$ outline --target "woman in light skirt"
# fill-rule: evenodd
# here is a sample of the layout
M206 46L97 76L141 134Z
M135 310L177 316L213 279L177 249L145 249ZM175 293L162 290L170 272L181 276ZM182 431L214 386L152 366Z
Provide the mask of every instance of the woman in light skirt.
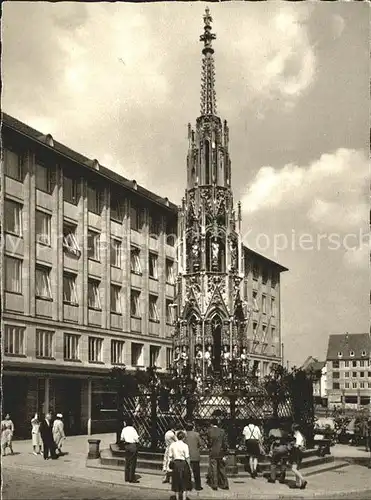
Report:
M10 450L12 455L14 454L12 446L12 442L14 431L14 425L11 419L9 414L6 414L6 415L3 421L2 419L1 426L1 438L2 456L6 456L6 449L8 446Z
M31 424L32 428L31 432L32 436L33 454L36 455L41 455L41 443L40 426L40 422L38 418L38 414L36 412L34 416L31 420Z

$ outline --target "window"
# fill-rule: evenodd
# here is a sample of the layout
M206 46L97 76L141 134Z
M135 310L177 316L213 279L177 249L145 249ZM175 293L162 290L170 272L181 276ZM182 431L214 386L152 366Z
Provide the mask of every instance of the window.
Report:
M5 232L11 233L22 237L22 205L12 200L6 199L4 205L4 218Z
M135 290L132 290L131 293L131 316L139 317L141 316L140 303L140 292Z
M35 226L36 232L36 242L49 246L51 245L51 216L47 213L36 210Z
M166 368L169 370L171 368L172 364L172 349L168 347L166 347Z
M6 148L5 153L5 175L19 181L22 181L22 155Z
M22 261L19 259L7 256L5 256L5 287L6 291L16 293L22 293Z
M257 331L257 322L254 321L253 324L253 332L254 336L256 335Z
M166 282L170 284L175 284L174 265L173 261L166 259Z
M340 386L339 382L333 382L333 389L339 389L340 387Z
M124 364L124 348L125 342L123 341L115 340L111 340L111 364Z
M362 356L366 356L367 354L365 350L363 350L361 354Z
M143 344L133 343L131 345L131 365L134 366L143 366Z
M339 361L333 361L332 365L333 369L338 369L340 365Z
M45 330L36 330L36 356L40 358L53 358L53 342L54 332Z
M278 282L278 276L274 274L273 274L271 278L271 287L274 291L275 290Z
M150 367L158 366L158 360L160 352L160 347L151 345L150 348Z
M255 265L254 263L252 271L253 273L253 278L254 280L258 280L259 276L259 268L256 263Z
M110 290L111 313L112 312L121 314L121 287L117 285L111 285Z
M360 377L363 378L365 377L365 372L363 371L362 370L359 374Z
M88 185L87 190L87 197L88 211L95 213L99 215L101 212L101 202L102 194L100 190L96 187L91 185Z
M266 295L263 294L262 297L262 310L263 314L266 314L267 312L267 299Z
M371 371L368 372L368 377L371 377Z
M352 372L352 377L357 377L357 372L355 371Z
M79 358L79 340L80 336L76 334L69 334L65 333L64 336L64 359L67 360L78 360Z
M140 252L139 248L133 247L131 249L131 272L135 273L136 274L141 274L140 256Z
M99 288L100 282L96 280L90 279L88 279L88 307L94 309L101 309L101 306Z
M157 261L158 259L157 255L149 253L149 277L156 279L158 279Z
M81 252L78 245L76 237L77 226L67 223L63 223L63 247L66 252L70 253L75 256L80 256Z
M262 284L266 285L268 281L268 273L265 271L263 271L262 276Z
M111 256L110 254L111 260L111 266L118 267L116 268L121 268L121 241L117 240L118 239L111 238Z
M37 160L36 161L35 170L36 184L36 188L45 192L50 193L51 191L51 170L45 165Z
M51 299L52 297L50 279L50 268L42 266L36 265L36 289L35 291L36 297L46 299Z
M272 326L271 329L272 342L273 341L274 341L276 337L276 328Z
M166 243L170 246L174 246L175 244L176 237L177 233L177 229L176 222L167 220L166 223Z
M340 373L338 372L334 372L333 375L334 380L335 379L339 379L340 377Z
M354 351L350 351L350 356L353 357L354 357L355 354Z
M359 386L361 389L365 388L365 383L364 382L360 382L359 385Z
M63 200L72 204L77 205L78 201L78 183L77 179L66 174L64 174L63 179Z
M345 388L348 389L349 389L350 386L349 382L345 382Z
M357 382L353 382L352 385L353 388L357 388Z
M366 360L360 360L359 362L359 366L362 367L366 366L365 361Z
M141 231L143 223L143 219L142 214L143 216L143 211L132 202L130 208L130 225L131 229L137 231Z
M122 198L116 193L111 192L110 203L110 218L115 221L117 221L121 223L123 219Z
M95 232L90 230L88 230L88 258L94 260L99 261L100 259L100 233Z
M347 367L349 367L349 361L348 360L344 362L344 366Z
M258 296L256 291L253 291L252 295L253 305L253 310L256 312L260 311L259 310L259 305L257 299Z
M149 236L153 238L157 239L161 232L161 222L157 215L150 215L149 218Z
M12 325L4 325L5 332L4 339L4 350L5 354L16 355L25 355L25 328L23 327Z
M64 273L63 276L63 300L65 303L74 304L78 304L77 294L76 287L76 276L73 274L68 273Z
M348 371L344 372L344 374L345 378L349 378L350 377L350 373L351 372Z
M272 297L271 300L271 314L273 317L276 316L276 303L275 298Z
M353 360L355 361L352 361L352 365L353 367L357 367L357 361Z
M102 353L103 339L96 337L90 337L89 335L88 342L88 361L91 362L102 362Z
M166 323L172 325L174 322L175 318L173 301L168 299L166 299Z
M339 351L337 354L340 359L343 355L343 353Z
M159 317L158 313L157 302L158 298L156 296L150 295L149 298L149 319L152 321L159 321Z

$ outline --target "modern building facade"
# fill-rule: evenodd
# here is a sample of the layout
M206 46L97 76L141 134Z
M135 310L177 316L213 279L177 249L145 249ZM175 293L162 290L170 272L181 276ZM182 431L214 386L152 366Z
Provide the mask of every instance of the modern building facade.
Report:
M10 413L18 436L29 436L30 420L34 412L44 413L50 409L64 414L67 432L71 434L97 432L115 428L116 393L111 388L109 373L112 367L125 365L129 370L156 365L162 372L172 366L173 348L182 348L183 337L194 326L204 349L211 343L214 358L221 360L221 350L228 345L231 351L237 343L240 355L244 349L261 377L268 374L270 365L282 361L280 315L280 273L287 269L244 246L242 241L240 208L235 211L231 186L231 164L228 151L228 126L216 115L210 19L208 12L205 17L202 105L202 113L197 122L196 133L189 129L188 177L186 197L180 209L175 205L101 165L71 150L62 144L6 114L2 114L1 227L1 281L3 380L3 410ZM190 359L192 363L196 341L194 336Z
M3 155L1 186L2 226L2 272L3 408L12 415L18 435L29 435L29 420L35 411L43 413L49 408L64 413L68 431L74 433L99 430L115 417L115 395L109 389L107 375L113 366L125 364L129 368L144 367L155 364L165 371L171 361L172 304L176 274L176 250L177 210L176 206L101 166L96 160L91 161L3 113L2 133Z
M328 406L331 408L335 406L342 406L346 408L364 408L371 404L371 336L367 333L355 334L345 333L347 334L330 335L329 340L326 360L327 374L327 386Z
M272 364L281 362L280 301L280 273L287 269L243 246L241 230L241 206L234 207L231 174L231 160L229 154L229 129L226 121L221 121L216 108L214 52L212 42L216 37L211 31L212 18L207 8L204 17L204 31L200 38L202 42L201 113L196 122L195 130L188 124L187 186L179 216L179 227L178 264L179 274L176 303L177 321L174 338L176 351L174 358L183 368L188 365L197 378L200 388L209 384L205 379L227 372L233 358L240 364L254 368L254 372L259 376L267 375Z

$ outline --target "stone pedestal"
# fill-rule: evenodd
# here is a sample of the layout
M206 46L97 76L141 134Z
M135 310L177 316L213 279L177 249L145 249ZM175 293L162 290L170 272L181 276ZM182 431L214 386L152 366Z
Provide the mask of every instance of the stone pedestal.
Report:
M99 439L88 439L89 448L88 455L87 459L95 459L100 458L100 444L101 440Z

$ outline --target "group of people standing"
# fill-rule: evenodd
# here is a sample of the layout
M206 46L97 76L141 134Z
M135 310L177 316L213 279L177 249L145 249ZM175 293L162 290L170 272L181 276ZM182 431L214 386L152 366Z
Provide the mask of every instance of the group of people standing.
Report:
M187 497L187 492L192 490L194 484L196 491L202 490L200 468L202 440L193 423L187 423L184 430L176 431L174 425L165 433L165 451L163 465L164 478L163 483L170 482L172 490L176 495L178 500L185 500ZM225 431L220 427L217 419L212 421L210 428L207 430L207 436L209 452L209 468L207 478L207 484L214 490L222 489L229 490L229 485L226 473L226 458L228 454L228 446L227 437Z
M255 479L257 475L258 460L260 456L268 454L270 458L270 474L268 480L269 483L275 483L277 478L277 471L279 468L279 483L285 483L287 465L291 464L291 469L295 476L295 488L306 489L307 482L299 470L305 448L305 439L300 430L299 425L293 424L290 432L285 431L281 426L277 424L272 427L268 434L268 452L264 446L263 435L257 423L253 421L243 429L243 433L245 440L246 450L246 454L249 458L249 465L251 477Z
M33 451L33 455L43 455L45 460L49 458L55 459L62 454L62 444L66 438L64 430L63 415L59 412L53 420L51 413L47 413L44 419L40 420L36 412L31 420L31 432ZM12 444L14 432L14 425L8 413L1 423L1 436L2 456L6 456L6 449L9 448L11 453L14 454Z

